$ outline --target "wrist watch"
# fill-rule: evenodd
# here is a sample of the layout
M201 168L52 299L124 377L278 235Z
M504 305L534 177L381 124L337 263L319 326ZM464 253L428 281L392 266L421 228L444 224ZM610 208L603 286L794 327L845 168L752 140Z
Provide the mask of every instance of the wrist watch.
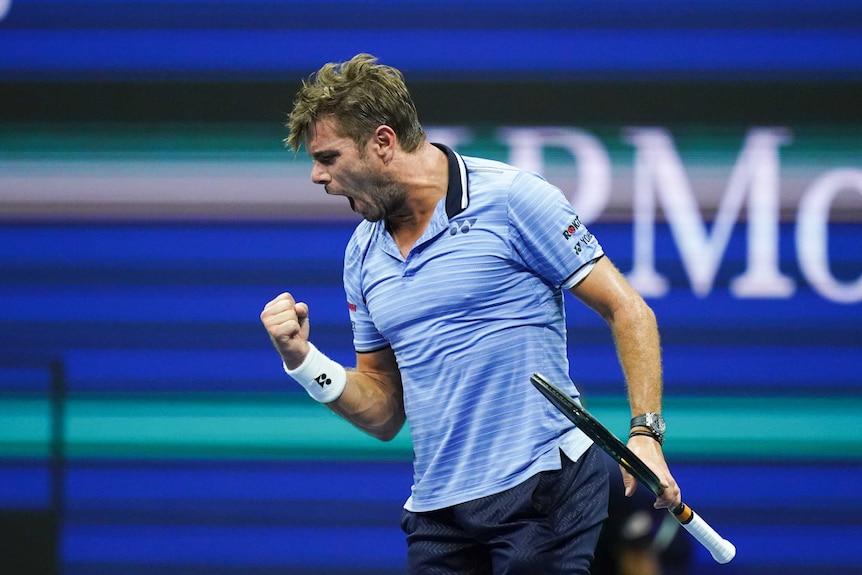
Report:
M651 434L661 443L663 440L666 429L666 425L665 421L660 413L650 412L634 417L631 421L631 427L645 427L649 429Z

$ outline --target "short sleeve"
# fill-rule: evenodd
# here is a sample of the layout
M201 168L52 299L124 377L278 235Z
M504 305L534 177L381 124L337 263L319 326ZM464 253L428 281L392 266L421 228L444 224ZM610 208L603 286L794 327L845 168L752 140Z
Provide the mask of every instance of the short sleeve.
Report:
M513 182L508 201L508 214L514 257L554 287L568 289L585 277L594 264L604 253L598 241L587 229L562 191L539 176L528 172L522 172Z
M343 276L343 281L353 336L354 350L361 353L369 352L388 347L389 343L378 331L372 320L365 301L362 288L362 269L365 251L358 239L361 235L354 234L346 249Z

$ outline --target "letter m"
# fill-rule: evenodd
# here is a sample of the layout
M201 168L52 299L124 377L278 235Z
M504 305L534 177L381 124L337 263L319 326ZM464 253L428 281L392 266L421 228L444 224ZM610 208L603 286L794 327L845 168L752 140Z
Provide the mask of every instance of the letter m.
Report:
M643 296L661 297L669 290L668 280L655 270L655 230L657 207L661 206L694 293L705 298L710 292L734 227L740 216L743 206L747 206L747 266L745 272L731 282L730 291L738 297L789 297L795 289L793 281L779 272L779 146L790 139L784 129L753 129L747 135L717 208L711 230L707 228L682 163L669 133L661 128L640 128L627 130L626 141L635 147L633 205L634 247L634 266L627 278Z

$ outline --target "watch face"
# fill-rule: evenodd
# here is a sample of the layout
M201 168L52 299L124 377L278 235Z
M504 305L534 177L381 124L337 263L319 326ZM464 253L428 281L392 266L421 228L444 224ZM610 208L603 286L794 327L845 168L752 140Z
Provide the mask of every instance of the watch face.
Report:
M656 432L663 435L665 433L666 425L664 420L661 415L657 414L650 414L648 417L647 425Z

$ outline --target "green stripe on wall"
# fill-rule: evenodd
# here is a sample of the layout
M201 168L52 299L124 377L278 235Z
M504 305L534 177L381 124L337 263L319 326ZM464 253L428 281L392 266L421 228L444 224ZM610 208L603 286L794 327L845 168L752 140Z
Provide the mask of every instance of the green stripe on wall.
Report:
M668 422L668 434L665 447L666 455L696 459L701 458L758 459L769 458L792 459L845 459L862 460L862 428L857 424L859 410L862 406L862 398L821 399L801 398L757 398L700 397L669 399L665 401L664 414ZM587 404L591 412L620 436L628 433L629 409L625 399L593 398Z
M231 161L268 160L283 163L291 161L295 156L282 145L288 131L278 122L196 123L56 123L0 122L0 159L13 160L38 159L105 161L155 159L169 161L214 159ZM855 164L862 149L858 125L790 125L786 127L791 136L781 148L782 164L794 166ZM728 125L705 124L669 127L675 145L687 165L733 166L750 126L746 124ZM508 152L497 130L509 126L504 122L498 125L475 125L461 126L471 131L471 137L458 148L467 155L479 155L506 161ZM565 128L584 130L598 138L614 161L629 164L632 160L633 147L626 140L627 125L622 124L574 124ZM572 162L571 154L560 147L549 146L543 151L549 164L559 163L569 166ZM310 165L310 161L303 153L297 159Z
M394 441L383 443L369 437L324 408L304 398L227 396L102 398L70 399L65 406L66 456L76 458L99 457L138 458L229 458L410 460L411 446L406 428ZM692 459L836 459L862 461L862 427L855 423L862 408L862 398L821 399L731 398L670 398L664 403L669 430L665 451L669 458ZM49 453L50 415L48 400L7 397L0 401L0 457L45 457ZM629 413L625 398L593 397L586 406L620 437L627 432Z

